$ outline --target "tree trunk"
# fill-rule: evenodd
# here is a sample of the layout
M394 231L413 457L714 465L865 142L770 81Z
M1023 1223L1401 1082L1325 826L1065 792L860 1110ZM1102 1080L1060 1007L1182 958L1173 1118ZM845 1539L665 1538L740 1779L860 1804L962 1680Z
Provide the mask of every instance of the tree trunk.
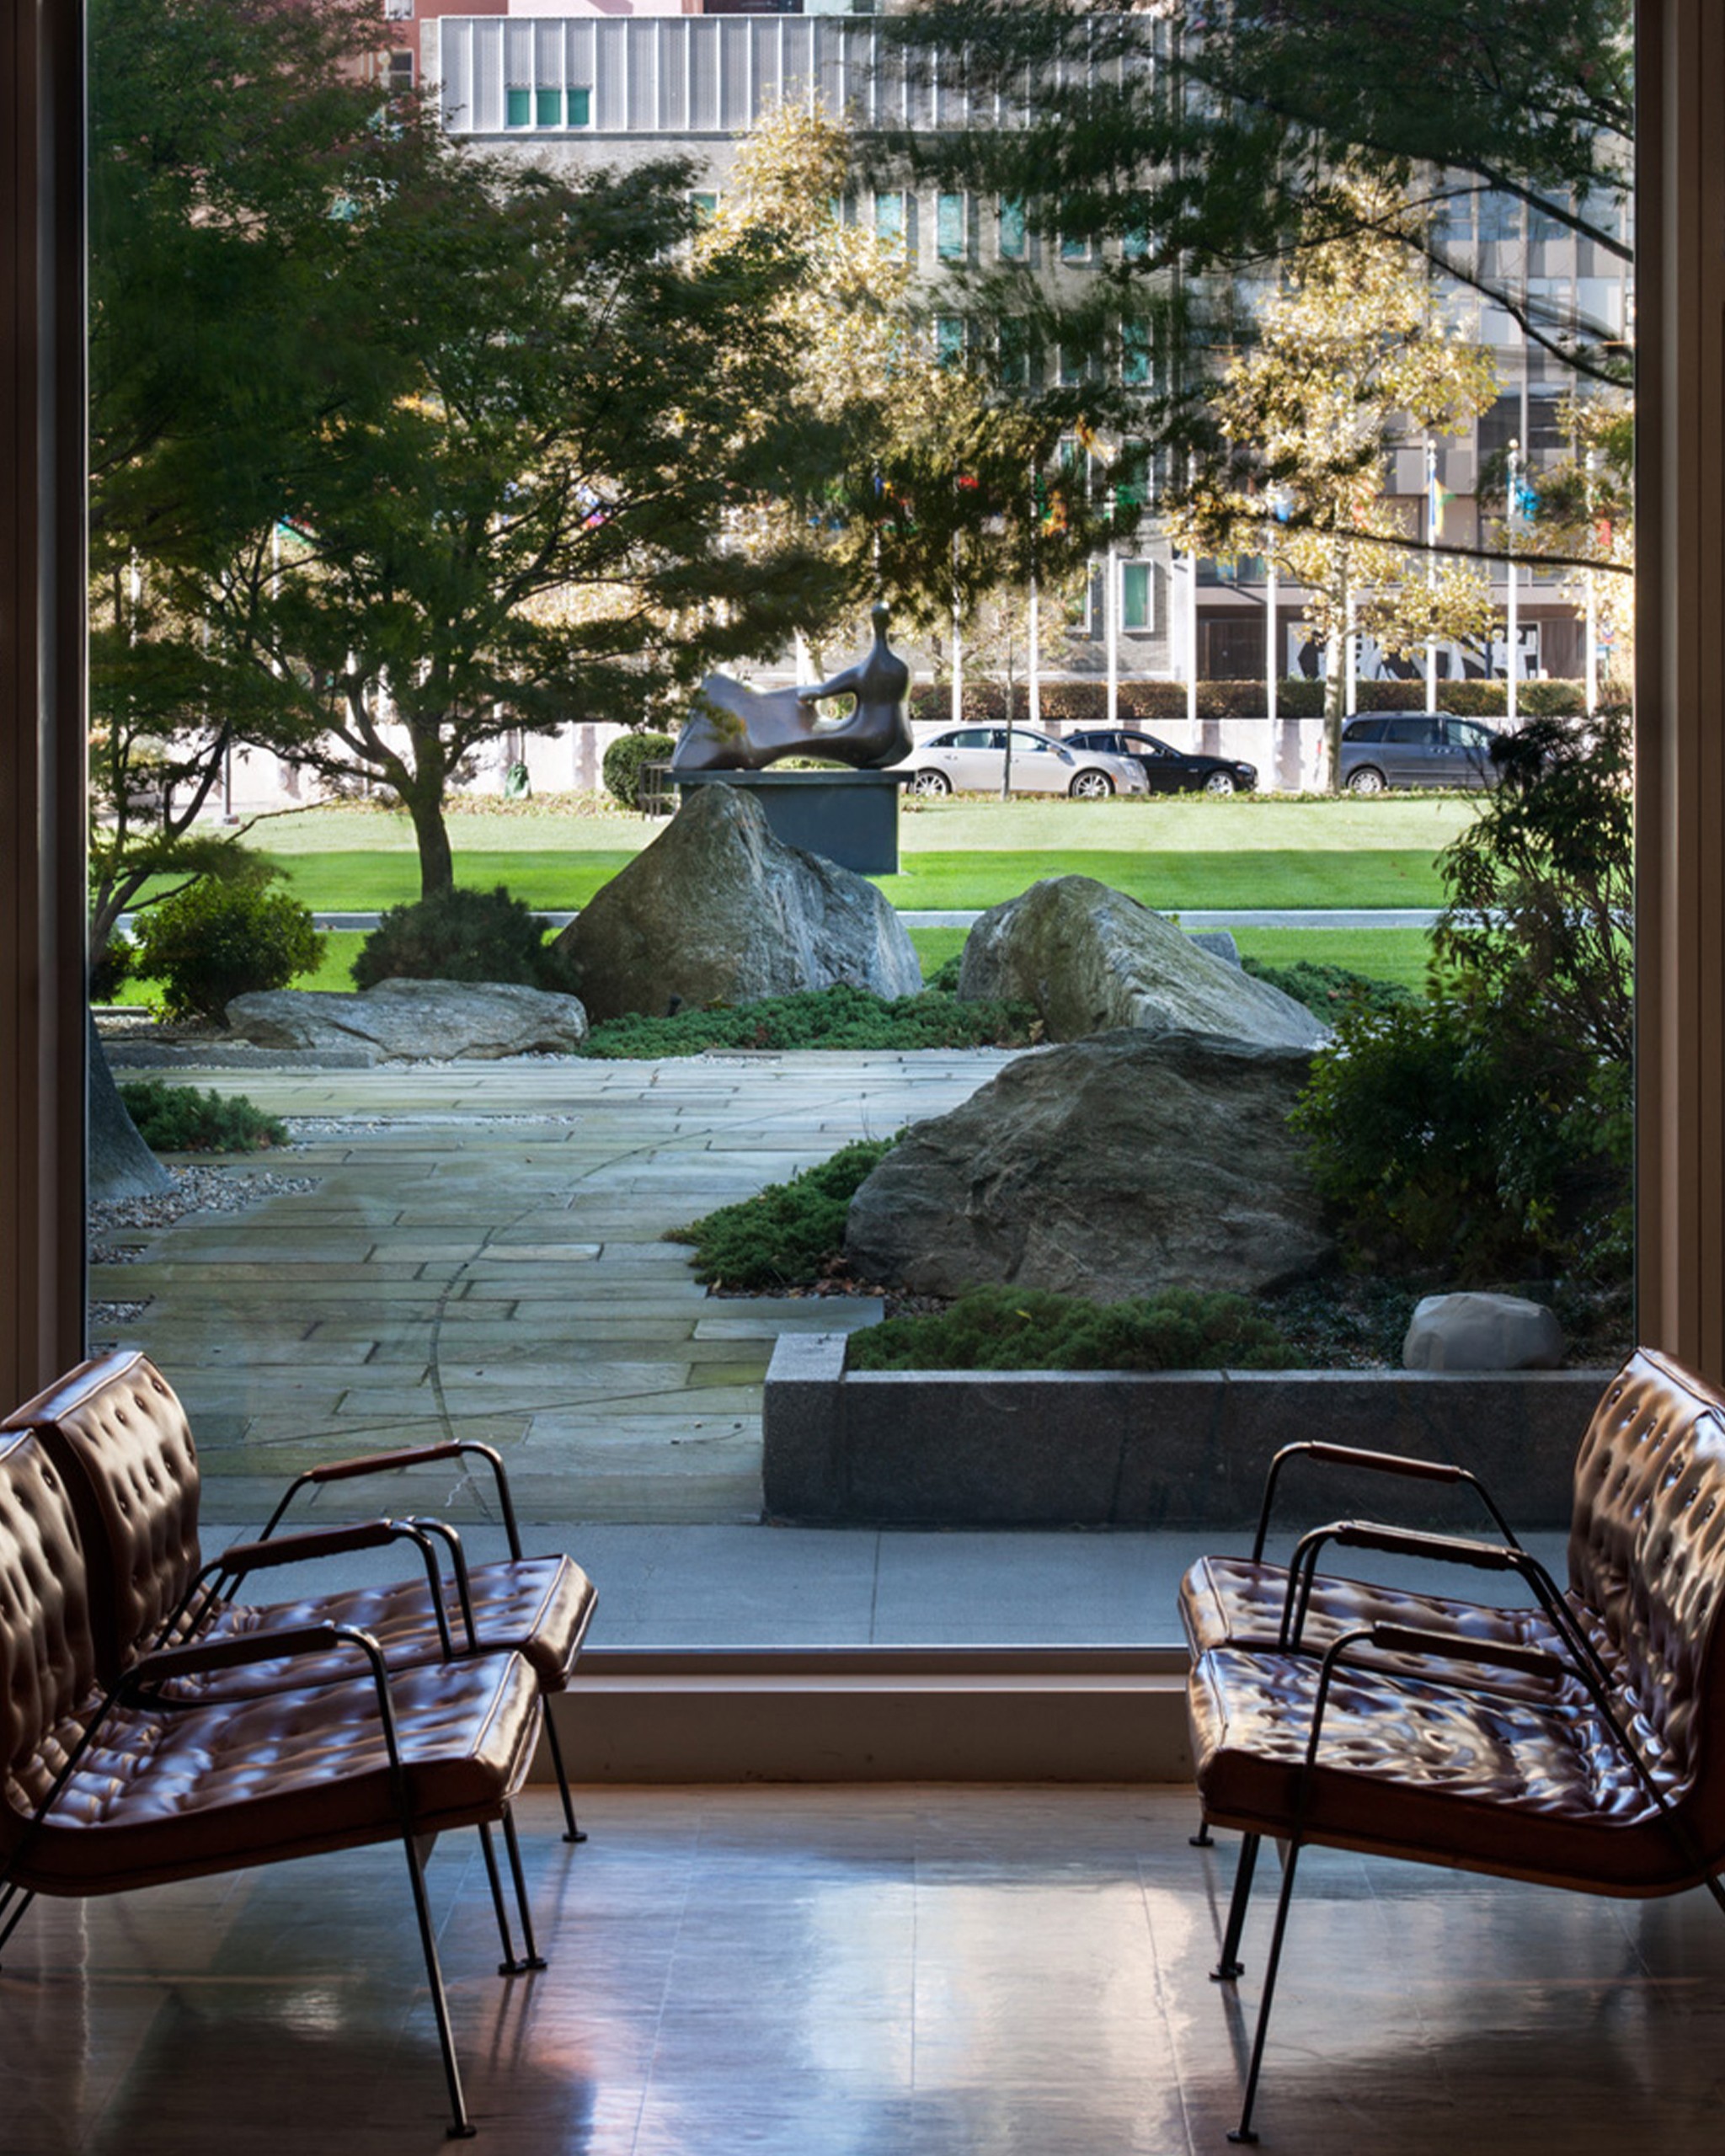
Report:
M422 900L452 890L455 882L451 847L443 814L443 788L441 772L435 779L423 780L402 797L412 820L419 857Z
M159 1194L173 1188L172 1180L140 1135L118 1092L92 1014L87 1014L88 1078L88 1194L92 1200L103 1201Z

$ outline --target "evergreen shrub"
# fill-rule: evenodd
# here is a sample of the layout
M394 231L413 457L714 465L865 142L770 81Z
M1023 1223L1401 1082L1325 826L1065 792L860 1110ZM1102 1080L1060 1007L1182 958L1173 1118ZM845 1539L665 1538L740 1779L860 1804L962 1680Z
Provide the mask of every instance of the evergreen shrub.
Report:
M707 1049L793 1050L809 1049L882 1049L1029 1045L1038 1016L1029 1002L982 1001L964 1002L932 988L890 1001L860 987L840 983L830 988L734 1006L684 1009L670 1017L631 1014L594 1025L581 1053L601 1059L628 1059L698 1054Z
M819 1165L667 1235L665 1240L692 1244L697 1278L713 1285L740 1289L772 1289L813 1282L840 1256L851 1198L896 1140L854 1142Z
M650 763L668 761L676 746L671 735L656 731L642 731L622 734L606 749L601 765L601 776L607 792L622 806L633 811L639 808L639 788L643 767Z
M162 984L166 1015L174 1020L196 1017L222 1023L228 1001L243 994L280 989L318 966L325 943L309 909L291 896L254 882L228 882L204 876L146 912L137 930L134 973Z
M286 1126L243 1095L222 1096L212 1089L201 1093L193 1088L171 1086L158 1079L120 1083L117 1091L145 1144L156 1152L237 1153L265 1149L287 1143Z
M969 1290L942 1313L896 1317L849 1336L847 1367L867 1370L1142 1370L1293 1368L1302 1358L1258 1306L1240 1295L1181 1289L1108 1304L1010 1285L988 1285Z
M526 904L499 885L489 893L459 888L387 910L361 946L350 969L356 985L363 990L393 978L522 985L567 993L573 992L573 967L546 937L543 925Z

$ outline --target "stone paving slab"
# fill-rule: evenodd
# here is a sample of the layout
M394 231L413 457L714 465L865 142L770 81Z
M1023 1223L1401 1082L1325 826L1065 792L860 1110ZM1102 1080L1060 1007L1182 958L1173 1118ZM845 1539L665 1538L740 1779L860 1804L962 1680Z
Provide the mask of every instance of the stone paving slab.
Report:
M248 1069L243 1090L270 1113L318 1120L284 1170L319 1177L314 1191L268 1198L248 1214L193 1216L142 1241L142 1262L94 1268L93 1295L147 1304L125 1337L156 1355L186 1401L204 1459L206 1507L248 1518L280 1476L330 1458L462 1434L499 1444L513 1460L526 1517L671 1523L759 1518L761 1379L779 1331L834 1330L879 1321L879 1303L782 1297L710 1299L664 1231L825 1158L842 1144L959 1104L1008 1059L992 1050L881 1055L809 1054L640 1065L527 1058L507 1064L339 1070ZM489 1500L457 1481L412 1502L483 1520ZM210 1082L190 1065L172 1082Z

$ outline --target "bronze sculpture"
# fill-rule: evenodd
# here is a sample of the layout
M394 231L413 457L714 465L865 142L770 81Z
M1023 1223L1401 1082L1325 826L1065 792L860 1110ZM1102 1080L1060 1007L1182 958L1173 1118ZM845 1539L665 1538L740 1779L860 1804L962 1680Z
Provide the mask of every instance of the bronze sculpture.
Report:
M672 774L727 770L753 771L789 756L821 757L860 769L883 769L901 761L914 747L907 710L911 670L886 644L888 608L878 603L871 611L875 639L865 656L823 683L763 692L719 673L704 678L671 760ZM846 696L855 698L852 712L837 722L822 723L814 707L825 700Z

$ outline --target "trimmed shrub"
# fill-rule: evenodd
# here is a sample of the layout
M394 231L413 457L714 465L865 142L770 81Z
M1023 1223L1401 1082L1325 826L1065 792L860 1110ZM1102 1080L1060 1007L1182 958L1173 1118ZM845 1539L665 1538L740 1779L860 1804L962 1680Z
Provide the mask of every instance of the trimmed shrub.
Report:
M1301 1358L1258 1306L1239 1295L1183 1289L1110 1304L1008 1285L991 1285L969 1290L943 1313L895 1318L849 1336L847 1364L852 1369L1140 1370L1293 1368Z
M601 1059L644 1059L697 1054L708 1049L881 1049L1028 1045L1038 1020L1033 1006L1026 1001L958 1001L953 995L927 988L914 995L889 1001L860 987L841 984L827 989L735 1006L683 1010L669 1017L633 1014L595 1025L581 1052Z
M361 990L392 978L523 985L572 994L573 967L545 938L544 926L526 905L500 885L489 892L458 889L389 909L366 939L350 968L352 978Z
M745 1289L768 1289L813 1282L836 1262L841 1252L846 1215L856 1191L897 1139L852 1143L823 1163L666 1235L664 1240L692 1244L697 1278L713 1285Z
M288 1134L283 1122L261 1110L246 1097L172 1086L157 1079L120 1084L119 1095L144 1142L157 1152L240 1153L286 1144Z
M605 751L601 766L602 782L613 798L629 810L639 809L639 786L643 767L649 763L668 761L676 746L672 735L655 731L640 731L622 735L611 744Z
M232 883L206 877L147 911L137 933L134 973L163 984L165 1013L172 1019L200 1017L221 1024L229 1001L242 994L279 989L318 966L325 944L309 909L290 895L254 883Z

